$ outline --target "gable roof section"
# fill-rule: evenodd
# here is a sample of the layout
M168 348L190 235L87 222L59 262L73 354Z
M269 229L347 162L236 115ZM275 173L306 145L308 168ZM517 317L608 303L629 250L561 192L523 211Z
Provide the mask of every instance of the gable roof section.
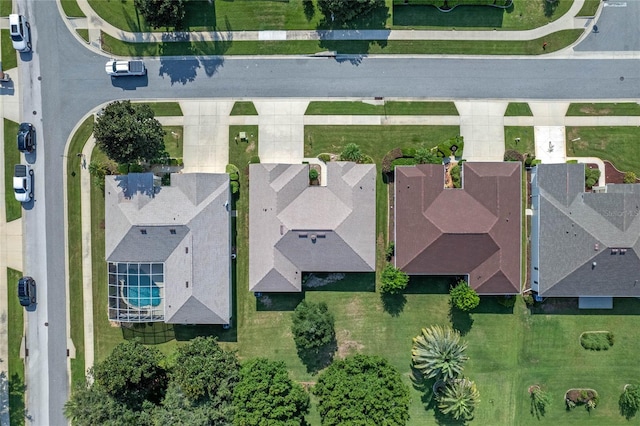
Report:
M105 181L105 248L106 260L110 262L163 262L165 266L165 323L227 324L231 315L230 249L230 215L226 205L229 199L229 179L227 174L171 174L171 186L154 187L152 173L117 176L106 176Z
M444 169L442 165L424 165L396 168L395 203L395 258L396 266L409 274L422 275L454 275L467 274L470 286L481 294L514 294L520 292L521 164L516 162L498 163L473 163L465 162L463 166L463 189L444 189Z
M544 297L576 297L581 296L640 297L640 185L636 184L608 184L605 193L584 193L584 164L543 164L537 166L535 184L539 192L538 211L534 213L539 217L538 239L539 243L538 278L539 292Z
M359 165L347 162L331 162L326 165L327 175L326 186L309 186L308 164L250 164L249 277L249 291L282 292L293 292L302 290L301 277L302 272L371 272L375 270L375 200L376 178L375 165Z

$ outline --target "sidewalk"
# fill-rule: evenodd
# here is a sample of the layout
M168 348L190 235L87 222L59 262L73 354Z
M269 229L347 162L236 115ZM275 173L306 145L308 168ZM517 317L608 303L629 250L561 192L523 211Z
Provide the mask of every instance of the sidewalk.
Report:
M154 32L146 33L125 31L115 27L98 16L86 0L76 0L86 18L69 18L65 21L70 29L85 28L89 30L90 45L100 48L100 31L126 42L147 43L198 41L204 42L233 40L238 41L280 41L303 40L454 40L462 41L467 40L524 41L537 39L565 29L581 29L592 30L593 19L575 17L586 0L575 0L568 12L556 20L544 26L529 30L517 31L496 31L482 30L478 31L436 30L390 30L386 29L372 30L332 30L252 31L202 32ZM65 15L60 8L61 16Z

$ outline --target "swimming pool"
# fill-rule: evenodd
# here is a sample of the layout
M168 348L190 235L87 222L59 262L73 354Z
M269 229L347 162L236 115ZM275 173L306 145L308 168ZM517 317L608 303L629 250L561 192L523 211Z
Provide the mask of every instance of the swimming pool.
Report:
M130 275L126 284L123 289L124 296L129 304L136 307L146 307L150 306L154 307L160 305L162 298L160 293L160 289L151 279L148 275L132 276Z

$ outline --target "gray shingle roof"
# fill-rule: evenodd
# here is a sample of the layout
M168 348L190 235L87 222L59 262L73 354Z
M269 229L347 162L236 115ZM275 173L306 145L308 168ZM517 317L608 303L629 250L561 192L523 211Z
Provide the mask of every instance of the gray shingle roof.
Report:
M537 235L531 236L535 242L532 247L538 254L537 274L540 295L550 297L605 296L620 297L640 297L640 209L640 184L609 184L605 193L584 193L584 164L543 164L536 167L532 193L540 192L533 220L540 220Z
M375 224L376 176L375 165L358 165L346 162L329 162L327 166L327 187L309 186L308 165L300 164L254 164L250 166L249 275L250 291L281 292L301 291L301 272L371 272L375 270Z
M230 214L226 204L230 198L228 174L171 174L171 186L154 187L151 173L120 176L106 176L105 181L105 248L106 260L112 262L165 262L165 323L229 324L231 313L230 250Z

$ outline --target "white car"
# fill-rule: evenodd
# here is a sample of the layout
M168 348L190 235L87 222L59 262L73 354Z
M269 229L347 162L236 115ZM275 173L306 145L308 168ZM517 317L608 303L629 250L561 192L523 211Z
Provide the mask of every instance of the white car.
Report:
M23 15L15 14L10 14L9 19L10 35L14 49L20 52L27 52L31 51L30 30L29 24Z
M34 172L30 165L25 165L19 164L14 166L13 187L16 200L22 203L30 201L33 197L32 187L33 183L33 176Z
M146 74L146 69L144 64L142 60L124 60L118 61L112 59L105 64L105 69L108 75L113 76L142 76Z

